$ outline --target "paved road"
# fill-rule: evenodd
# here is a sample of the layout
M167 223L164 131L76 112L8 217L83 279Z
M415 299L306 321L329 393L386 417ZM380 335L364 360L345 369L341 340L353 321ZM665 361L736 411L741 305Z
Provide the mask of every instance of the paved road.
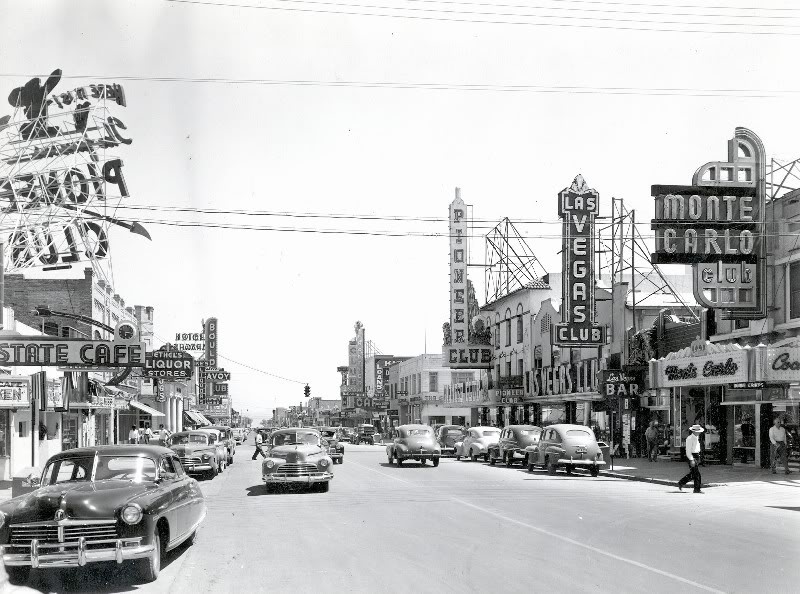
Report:
M252 446L239 447L235 463L213 481L202 483L210 511L195 544L170 554L157 582L143 586L130 582L122 567L94 568L90 579L71 570L57 576L34 572L31 583L43 591L165 592L179 594L268 591L301 593L326 591L375 592L527 592L533 589L556 592L757 592L791 592L800 590L800 508L797 503L800 481L710 488L702 496L661 486L600 477L556 475L447 459L437 468L407 462L400 468L388 465L381 446L349 446L344 464L335 468L336 476L329 493L266 493L260 479L260 463L251 461Z

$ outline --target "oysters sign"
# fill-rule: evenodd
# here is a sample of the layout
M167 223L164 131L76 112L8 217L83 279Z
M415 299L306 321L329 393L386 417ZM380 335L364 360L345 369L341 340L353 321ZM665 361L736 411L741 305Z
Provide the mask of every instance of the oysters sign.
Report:
M564 275L563 288L562 322L553 325L553 343L558 346L571 347L591 347L606 344L605 327L595 324L594 233L594 222L599 208L599 194L593 189L588 188L582 176L578 175L570 187L563 190L559 195L558 209L559 217L563 219L562 230L562 258Z

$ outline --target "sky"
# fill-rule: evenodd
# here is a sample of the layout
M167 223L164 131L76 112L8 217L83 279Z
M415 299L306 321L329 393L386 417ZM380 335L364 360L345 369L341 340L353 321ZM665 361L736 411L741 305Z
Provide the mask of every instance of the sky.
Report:
M560 271L556 196L579 172L600 194L601 214L610 214L611 196L623 198L647 235L653 211L650 184L688 184L699 165L724 158L736 125L748 127L761 136L769 156L788 161L800 157L795 106L800 91L793 73L800 12L791 2L671 0L633 1L502 0L498 2L221 0L217 1L0 1L6 27L0 43L0 97L32 77L62 68L61 90L94 82L121 82L129 105L116 111L134 142L120 151L132 206L323 214L319 218L123 209L128 220L155 219L312 230L316 232L179 227L146 223L152 242L115 229L110 236L115 289L128 303L154 306L157 342L173 339L176 332L199 332L202 318L218 317L221 361L232 376L233 407L257 419L270 416L273 407L299 404L307 381L313 396L338 399L339 373L357 319L382 353L409 356L441 350L441 324L448 320L448 238L417 234L447 234L446 210L458 186L476 221L470 263L484 263L484 235L498 220L537 221L518 225L546 270ZM475 266L469 270L483 304L484 274ZM354 229L367 235L321 232ZM360 215L354 220L329 215Z

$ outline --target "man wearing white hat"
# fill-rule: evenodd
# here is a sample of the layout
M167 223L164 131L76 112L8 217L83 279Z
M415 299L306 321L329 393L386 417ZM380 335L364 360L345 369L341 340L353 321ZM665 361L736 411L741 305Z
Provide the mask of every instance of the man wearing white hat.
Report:
M701 448L700 446L699 435L704 432L704 428L700 425L696 424L689 428L691 433L686 440L685 450L690 469L688 474L681 478L678 484L680 490L691 480L693 480L693 493L703 493L700 489L701 485L701 477L699 469L699 461Z

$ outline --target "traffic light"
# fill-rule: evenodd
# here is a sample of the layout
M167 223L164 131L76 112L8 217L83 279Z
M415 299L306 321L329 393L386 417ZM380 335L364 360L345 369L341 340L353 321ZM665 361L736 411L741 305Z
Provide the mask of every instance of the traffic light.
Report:
M304 388L304 394L306 398L310 397L310 388L308 384L306 384Z

